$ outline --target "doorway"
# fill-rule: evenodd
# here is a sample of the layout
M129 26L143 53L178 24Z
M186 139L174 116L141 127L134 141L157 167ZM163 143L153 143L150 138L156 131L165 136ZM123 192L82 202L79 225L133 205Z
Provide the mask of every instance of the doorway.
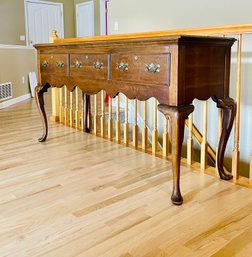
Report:
M94 2L92 1L87 1L87 2L76 4L76 36L78 37L93 36L94 34Z
M25 6L26 28L26 41L27 45L31 45L39 43L49 43L50 36L52 31L56 30L59 37L64 38L63 12L63 4L61 3L33 0L25 0Z

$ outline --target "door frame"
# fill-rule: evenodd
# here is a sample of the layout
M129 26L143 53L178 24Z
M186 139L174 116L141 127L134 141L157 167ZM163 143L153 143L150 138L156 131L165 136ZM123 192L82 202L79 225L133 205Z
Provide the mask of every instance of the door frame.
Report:
M78 37L78 23L77 14L77 10L80 6L89 5L91 2L93 9L93 13L92 11L93 19L93 36L95 32L95 28L94 15L94 2L95 1L91 0L89 1L88 1L81 3L75 5L75 11L76 27L76 37Z
M24 0L25 19L25 31L26 41L26 45L29 46L29 40L30 42L29 35L28 17L28 3L37 3L49 5L55 5L60 7L61 13L61 26L62 36L64 39L64 18L63 7L63 3L54 2L39 0Z
M100 35L107 35L108 33L108 10L109 0L100 0Z

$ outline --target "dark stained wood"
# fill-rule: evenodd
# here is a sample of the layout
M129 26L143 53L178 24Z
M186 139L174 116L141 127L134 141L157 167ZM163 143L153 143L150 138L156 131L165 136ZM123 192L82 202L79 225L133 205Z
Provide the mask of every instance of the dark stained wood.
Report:
M108 78L108 55L106 54L71 54L70 57L70 76L73 77L82 77L85 79L100 79L107 80Z
M230 52L235 39L215 37L181 36L169 37L169 35L156 36L152 33L150 37L146 36L136 38L127 36L117 38L109 37L105 40L98 37L81 41L63 42L51 44L35 45L38 51L40 89L47 88L48 86L59 87L66 85L70 92L76 85L87 95L94 94L103 89L113 98L120 92L125 94L128 98L133 99L145 100L154 96L160 103L159 108L165 115L170 117L172 122L173 161L174 187L171 201L175 204L182 204L183 199L180 193L179 182L181 148L184 134L184 121L193 110L192 101L196 98L203 100L213 97L217 99L218 106L224 109L223 138L220 142L219 169L221 178L230 179L231 177L223 172L222 164L226 145L233 122L235 106L234 102L218 99L227 99L229 92ZM47 123L42 101L45 90L39 90L37 95L40 104L38 106L42 115L44 130L43 141L47 137ZM87 120L89 109L87 96L85 100L85 131L89 129ZM53 65L47 66L44 62L50 56ZM66 60L67 66L62 65L62 59Z
M42 74L48 74L57 73L58 77L60 75L65 75L65 76L69 75L68 71L69 63L69 58L68 54L41 54L40 57L40 70Z
M43 127L43 134L38 140L39 142L43 142L47 139L48 131L48 126L47 119L44 107L44 96L43 98L45 91L46 93L49 87L50 89L50 85L48 83L43 86L37 85L34 90L35 92L35 97L38 109L41 116Z
M184 76L183 81L185 90L183 95L180 96L190 101L194 99L196 94L199 100L207 100L211 94L219 97L224 96L224 88L223 86L225 78L225 62L226 48L221 47L191 46L184 46L183 52L185 50L184 60L179 63L184 65L183 70L185 71L182 75ZM181 99L183 102L185 100Z
M169 83L170 66L169 59L170 54L138 54L137 52L134 54L111 54L111 80L121 80L129 82L141 83L146 83L154 85L162 85L168 87ZM127 70L123 71L123 70L118 69L118 65L123 64L128 66ZM152 67L149 70L148 71L148 67ZM157 65L161 66L159 69ZM156 66L156 72L154 71ZM154 65L153 67L150 66Z
M172 193L171 200L175 205L180 205L184 202L180 190L180 166L181 152L184 135L185 119L187 119L189 114L193 112L194 108L194 105L176 106L171 106L160 104L157 108L164 114L167 119L170 118L171 124L171 133L172 155L172 164L173 178L174 176L173 183L173 189Z
M223 110L222 115L222 130L218 149L217 160L217 164L219 175L221 179L228 180L232 179L232 175L225 172L223 168L223 165L224 155L227 143L233 124L235 118L236 110L236 104L232 98L230 98L218 99L214 97L213 100L217 103L217 107L222 109Z
M69 56L64 58L71 61L70 68L70 75L66 77L58 75L55 79L54 73L62 72L63 68L58 68L54 65L51 73L42 72L42 83L47 82L53 86L62 87L65 83L69 90L78 84L84 90L89 94L96 93L102 89L106 90L110 96L114 96L118 94L119 90L130 98L135 98L132 94L132 87L139 87L137 99L143 100L154 96L160 103L172 105L190 104L194 98L205 100L215 95L219 98L228 96L228 83L230 52L230 48L235 39L215 37L199 37L181 36L168 39L160 38L160 40L154 39L141 39L143 41L125 40L102 42L89 41L85 42L58 44L36 45L36 47L40 52L41 58L40 65L42 61L41 57L49 56ZM161 62L160 72L154 74L150 74L144 70L145 65ZM91 62L87 63L80 69L74 69L73 63L77 56L81 58L90 57ZM121 61L129 62L130 67L128 71L122 72L115 69L115 64ZM92 67L93 63L98 61L103 62L104 66L103 70L98 71ZM133 60L135 56L139 57L138 61ZM107 75L107 64L109 71ZM107 61L103 60L107 56ZM147 85L148 89L144 89Z

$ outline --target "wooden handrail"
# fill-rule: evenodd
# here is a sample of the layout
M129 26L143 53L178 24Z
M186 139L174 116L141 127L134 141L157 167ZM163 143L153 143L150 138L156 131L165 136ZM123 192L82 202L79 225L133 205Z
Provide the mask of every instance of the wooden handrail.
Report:
M237 107L235 120L234 129L234 148L232 156L232 172L234 179L237 179L238 177L239 160L240 156L239 146L240 132L240 115L241 95L241 74L242 54L242 34L239 34L239 35L237 43L237 58L236 79L236 99Z
M125 34L121 34L101 36L86 37L61 39L55 37L53 42L58 44L73 42L71 43L80 42L87 42L95 40L98 41L102 41L124 39L142 39L146 38L167 37L175 37L181 35L212 35L235 34L248 33L252 33L252 24L251 23L247 24L233 25L218 26L206 27L187 29L188 28L182 29L168 30L152 32L133 33Z

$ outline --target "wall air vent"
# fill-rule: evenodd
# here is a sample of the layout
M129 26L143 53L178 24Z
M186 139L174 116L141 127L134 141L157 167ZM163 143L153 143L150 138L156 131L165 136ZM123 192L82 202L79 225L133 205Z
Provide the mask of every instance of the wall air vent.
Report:
M12 98L12 84L11 82L7 82L7 83L0 84L0 101L1 101Z

